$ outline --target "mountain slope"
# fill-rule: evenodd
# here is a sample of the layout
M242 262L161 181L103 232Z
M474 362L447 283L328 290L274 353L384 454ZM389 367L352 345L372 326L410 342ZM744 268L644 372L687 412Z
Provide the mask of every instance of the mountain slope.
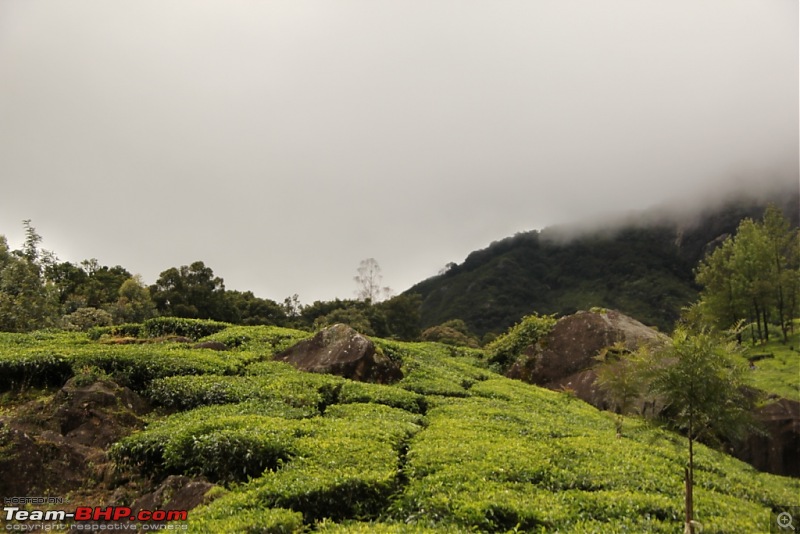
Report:
M677 217L661 210L644 212L606 228L595 229L562 227L521 233L494 243L485 249L471 253L461 265L453 265L444 273L416 284L405 293L419 293L423 298L421 313L423 328L452 319L462 319L478 334L503 331L525 315L533 312L562 315L597 306L617 309L647 324L666 330L671 329L682 307L695 300L699 288L695 285L693 270L711 245L734 232L744 217L760 218L770 200L738 199L723 204L705 214ZM772 198L794 224L798 224L798 193L792 191Z

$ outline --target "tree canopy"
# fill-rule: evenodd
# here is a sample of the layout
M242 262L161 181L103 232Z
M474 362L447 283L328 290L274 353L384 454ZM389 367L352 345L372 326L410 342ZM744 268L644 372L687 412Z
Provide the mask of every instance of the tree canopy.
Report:
M797 229L792 229L788 221L778 209L771 205L766 211L760 223L749 218L742 220L734 235L729 237L700 263L696 271L696 281L703 286L700 303L700 312L709 323L720 329L729 328L742 319L752 324L751 332L753 340L768 341L770 333L770 325L778 325L785 341L792 324L791 319L798 314L798 302L800 298L800 234Z

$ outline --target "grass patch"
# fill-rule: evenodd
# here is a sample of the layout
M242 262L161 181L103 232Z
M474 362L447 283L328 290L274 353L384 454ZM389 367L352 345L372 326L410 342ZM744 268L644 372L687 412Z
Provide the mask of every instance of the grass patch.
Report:
M783 343L782 339L773 339L767 343L754 346L748 345L744 358L751 357L755 355L769 355L753 362L752 377L754 387L785 398L800 402L800 321L795 320L795 335L790 335L787 342Z

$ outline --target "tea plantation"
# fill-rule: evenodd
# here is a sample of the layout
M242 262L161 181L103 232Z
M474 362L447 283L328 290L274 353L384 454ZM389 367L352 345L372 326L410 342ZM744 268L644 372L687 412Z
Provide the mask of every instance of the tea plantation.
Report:
M73 376L107 376L147 398L154 406L145 429L132 433L111 446L107 452L120 470L158 482L171 474L202 476L218 485L208 503L188 512L190 532L323 532L328 533L483 532L676 533L683 529L683 471L686 460L686 439L637 418L624 419L622 436L617 435L614 417L568 395L509 380L491 371L483 351L435 344L374 340L386 356L400 363L405 377L394 385L363 384L334 376L305 373L271 359L275 353L312 334L275 327L219 327L217 322L211 331L190 330L192 340L218 341L230 348L226 351L192 348L193 341L134 342L143 333L132 328L129 343L118 343L120 332L0 334L0 392L9 407L22 392L51 391ZM704 446L696 446L695 515L706 533L767 532L771 511L787 505L800 505L800 480L760 473L746 464ZM162 326L154 335L166 336L172 333Z

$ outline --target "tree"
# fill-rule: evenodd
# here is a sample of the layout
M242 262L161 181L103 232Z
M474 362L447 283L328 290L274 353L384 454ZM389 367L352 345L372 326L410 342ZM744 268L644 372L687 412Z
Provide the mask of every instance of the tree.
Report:
M420 310L422 299L419 294L413 293L395 296L378 304L377 308L384 314L387 331L389 336L402 340L407 341L418 339L420 335Z
M224 297L225 290L223 278L215 277L212 269L208 267L201 261L197 261L188 266L174 267L162 272L154 285L150 287L150 291L157 308L162 314L190 318L222 320L228 320L233 313Z
M700 307L708 322L720 329L726 329L743 319L750 322L753 342L769 340L769 325L778 322L785 342L792 318L797 312L798 294L800 290L800 235L797 229L792 230L789 223L778 209L772 206L767 209L761 222L745 219L740 223L735 235L726 239L717 249L700 263L696 271L696 281L703 286Z
M792 319L798 312L797 303L800 290L800 231L793 231L789 222L775 206L769 206L763 217L763 226L767 241L768 257L773 277L774 295L778 315L778 319L784 342L788 340L788 329L793 324Z
M700 439L713 440L741 437L750 427L750 408L754 401L745 394L747 370L743 364L731 356L739 348L735 342L729 342L707 330L693 332L685 326L679 326L666 346L652 350L643 365L643 377L648 385L650 392L658 396L664 402L669 424L686 433L688 448L688 463L684 473L685 487L685 531L691 534L694 530L693 496L694 474L694 442Z
M62 327L67 330L86 331L93 327L100 326L107 326L113 324L113 319L111 314L104 310L88 307L78 309L70 314L66 315L62 318Z
M79 295L79 288L86 283L88 276L86 272L75 264L68 262L55 263L47 267L45 271L45 278L53 284L58 299L65 313L70 313L81 307L86 307L86 299Z
M243 292L232 290L225 290L225 299L232 314L224 320L237 324L254 325L283 325L286 321L286 315L283 307L274 301L257 297L250 291Z
M648 349L644 346L632 352L621 341L602 350L596 358L600 363L595 369L596 375L595 382L606 394L613 410L618 414L616 422L617 438L622 436L623 415L632 411L635 401L642 397L643 389L643 384L640 376L643 363L648 353Z
M357 285L356 293L358 300L364 301L372 303L376 303L390 295L392 290L388 287L381 287L382 277L380 265L374 258L369 258L361 261L354 279Z
M439 325L431 327L424 330L421 335L421 340L426 341L437 342L450 345L477 348L480 346L479 340L468 328L465 322L460 319L453 319Z
M142 281L141 276L137 275L127 279L120 287L118 291L118 298L116 302L108 307L113 317L115 323L119 324L131 322L132 323L142 322L155 316L157 312L149 291Z
M30 225L30 221L24 221L26 229L26 242L22 250L11 251L4 236L0 236L0 330L20 332L51 326L57 318L58 306L57 296L51 284L47 283L43 275L43 265L41 261L54 262L52 254L42 251L38 248L41 238Z
M119 296L119 291L124 282L131 278L132 274L120 265L110 267L101 265L97 259L93 258L81 262L81 267L86 275L81 283L75 287L72 300L81 301L85 307L103 308L116 302Z

